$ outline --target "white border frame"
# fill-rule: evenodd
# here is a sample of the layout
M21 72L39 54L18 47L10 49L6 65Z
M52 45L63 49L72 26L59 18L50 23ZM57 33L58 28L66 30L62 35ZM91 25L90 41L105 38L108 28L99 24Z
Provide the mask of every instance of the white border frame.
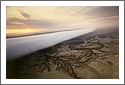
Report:
M124 84L124 1L1 1L1 84ZM119 6L119 79L6 79L6 6Z

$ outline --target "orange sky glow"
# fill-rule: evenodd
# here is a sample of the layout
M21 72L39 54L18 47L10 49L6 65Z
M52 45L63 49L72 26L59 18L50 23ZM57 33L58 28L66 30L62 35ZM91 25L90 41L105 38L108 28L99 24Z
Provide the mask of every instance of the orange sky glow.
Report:
M8 34L24 34L29 33L38 32L42 30L34 29L27 28L25 29L7 29L6 32Z
M71 29L86 28L95 28L99 29L103 28L118 27L119 25L119 7L117 6L7 6L6 11L6 26L7 28L6 33L9 34L22 34L35 32L44 31L50 30L48 31L59 30Z

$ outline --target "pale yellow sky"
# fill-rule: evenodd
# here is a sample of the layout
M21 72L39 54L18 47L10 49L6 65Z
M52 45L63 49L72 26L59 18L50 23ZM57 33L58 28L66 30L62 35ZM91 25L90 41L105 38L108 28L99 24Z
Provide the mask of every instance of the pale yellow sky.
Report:
M11 30L11 32L15 32L19 30L25 31L25 29L27 33L28 32L27 27L29 30L29 32L43 31L50 30L70 29L79 28L105 28L114 27L118 27L119 19L119 8L115 6L92 6L71 6L7 6L7 12L6 10L7 16L7 26L8 34ZM12 31L13 30L15 31Z

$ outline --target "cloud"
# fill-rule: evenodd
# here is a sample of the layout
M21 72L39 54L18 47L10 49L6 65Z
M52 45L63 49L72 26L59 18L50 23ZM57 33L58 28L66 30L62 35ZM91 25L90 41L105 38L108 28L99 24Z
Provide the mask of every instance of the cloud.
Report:
M28 14L23 12L21 14L24 18L29 19L32 17Z
M86 23L98 21L101 21L104 20L102 21L106 20L104 21L111 19L109 20L116 19L117 19L118 22L119 16L112 16L110 17L106 17L93 19L85 21L84 23Z
M89 11L83 14L94 17L98 18L97 17L99 18L104 17L117 16L119 15L119 7L117 6L100 6L102 7L97 7L97 8Z
M80 7L78 11L74 11L76 12L71 16L81 16L87 13L92 10L99 8L97 7L93 7L89 6L91 7Z
M36 20L29 19L25 19L13 18L9 18L7 21L7 25L15 25L18 23L16 22L21 23L22 23L28 26L30 26L34 28L41 28L45 27L46 28L50 28L51 26L51 28L55 26L57 24L59 23L57 23L45 20L38 20L34 19ZM14 24L15 22L16 24Z
M119 7L117 6L89 6L87 7L80 7L79 10L75 11L74 9L74 14L71 15L74 16L78 16L76 17L81 16L89 16L91 18L99 18L104 17L117 16L119 15Z
M39 6L41 7L26 7L22 8L22 7L17 8L18 12L18 17L17 14L11 14L12 12L12 10L11 9L8 13L8 17L10 15L12 16L7 18L7 25L9 26L13 24L13 27L15 24L15 28L20 28L17 26L28 26L32 28L44 28L49 30L60 29L58 30L63 29L76 28L80 28L85 27L83 28L92 27L96 27L100 26L100 27L105 25L112 26L118 25L117 23L119 20L119 7L117 6L55 6L46 7ZM15 9L14 6L13 9ZM17 18L12 18L15 17ZM116 24L111 24L114 23Z

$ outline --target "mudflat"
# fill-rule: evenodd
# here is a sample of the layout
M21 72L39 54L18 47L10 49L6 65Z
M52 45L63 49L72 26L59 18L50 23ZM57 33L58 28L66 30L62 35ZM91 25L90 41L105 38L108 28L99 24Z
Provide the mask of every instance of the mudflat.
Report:
M65 41L54 46L41 50L35 52L24 56L20 58L13 61L7 62L7 78L10 79L118 79L119 77L119 33L118 29L114 29L106 30L105 28L105 31L101 30L97 30L95 31L82 36L77 37L73 39Z

